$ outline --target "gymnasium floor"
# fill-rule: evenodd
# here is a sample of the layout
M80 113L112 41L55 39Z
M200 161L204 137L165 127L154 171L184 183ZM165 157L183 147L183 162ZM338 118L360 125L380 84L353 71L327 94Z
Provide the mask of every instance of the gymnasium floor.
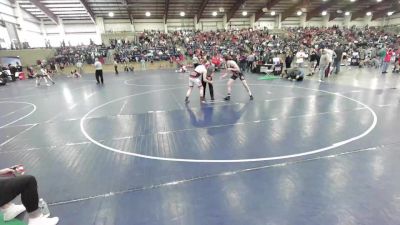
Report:
M94 75L85 75L82 79L56 78L56 86L34 87L34 81L20 81L0 88L0 168L22 163L28 172L36 176L39 182L41 196L49 203L52 214L61 218L60 225L225 225L335 225L339 224L387 225L400 224L400 183L396 175L400 169L399 135L400 129L398 75L382 75L377 71L369 69L343 69L342 74L320 85L314 78L298 83L283 80L259 81L258 75L246 74L256 100L250 102L239 80L234 87L231 103L222 101L226 91L226 80L216 79L215 87L217 102L200 105L197 90L191 97L191 103L186 106L183 102L187 86L187 76L170 71L150 71L116 75L106 73L104 86L95 85Z

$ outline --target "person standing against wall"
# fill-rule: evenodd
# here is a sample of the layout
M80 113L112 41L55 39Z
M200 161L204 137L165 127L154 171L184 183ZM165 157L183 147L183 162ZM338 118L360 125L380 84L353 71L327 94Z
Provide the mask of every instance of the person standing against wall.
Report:
M103 75L102 63L100 62L98 58L96 58L95 61L94 65L96 70L95 72L95 76L97 81L97 85L98 83L99 85L101 80L101 84L104 84Z
M118 64L117 60L114 60L114 63L115 75L118 75L119 74L118 69Z

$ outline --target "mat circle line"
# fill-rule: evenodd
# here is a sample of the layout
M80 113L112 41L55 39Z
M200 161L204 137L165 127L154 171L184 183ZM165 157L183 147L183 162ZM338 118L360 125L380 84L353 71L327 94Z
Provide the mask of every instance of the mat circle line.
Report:
M33 103L28 102L24 102L8 101L0 101L0 104L6 103L10 103L25 104L31 105L33 107L31 111L27 114L17 119L2 126L0 128L1 129L13 124L29 116L35 112L37 108Z
M373 117L373 121L369 128L362 133L346 140L337 142L331 145L326 147L295 154L285 155L269 157L238 159L225 160L201 159L179 158L171 158L167 157L151 156L132 152L128 152L113 148L109 146L103 144L97 141L90 136L87 132L85 128L84 123L90 114L99 109L109 104L113 103L129 98L142 95L164 91L179 89L181 89L176 87L172 88L161 89L148 91L131 95L126 96L115 99L102 104L94 108L89 111L81 118L80 123L80 128L83 135L91 142L96 145L105 149L116 153L139 157L142 158L155 160L177 162L202 163L240 163L253 162L270 161L277 160L288 159L311 155L328 151L363 138L367 135L376 127L378 119L376 113L369 106L364 103L357 100L338 93L331 92L323 90L294 86L277 85L265 84L248 84L254 86L269 86L286 87L295 88L320 92L341 97L357 103L361 105L371 113Z

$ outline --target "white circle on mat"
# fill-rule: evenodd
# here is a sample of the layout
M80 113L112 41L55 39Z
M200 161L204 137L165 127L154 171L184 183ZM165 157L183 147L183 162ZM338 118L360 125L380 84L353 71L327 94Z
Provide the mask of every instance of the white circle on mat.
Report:
M254 86L270 86L285 87L301 89L314 91L324 93L341 97L357 103L361 105L370 112L373 117L373 120L369 128L362 133L358 135L342 141L337 142L329 146L317 149L309 150L310 151L294 154L284 155L272 157L251 158L239 159L220 160L206 159L175 158L153 156L130 152L125 151L118 149L105 145L94 139L88 134L85 128L84 123L87 118L95 111L109 104L113 103L129 98L142 95L147 94L178 89L178 87L155 90L148 91L131 95L126 96L109 101L92 109L83 116L80 121L80 127L81 131L86 138L94 144L105 149L113 152L137 157L156 160L178 162L205 163L237 163L254 162L267 161L287 159L311 155L331 150L336 148L347 144L353 142L362 138L369 134L377 125L377 116L375 112L367 105L357 100L343 95L339 93L335 93L323 90L302 87L292 86L279 85L261 84L248 84Z
M6 127L15 123L29 116L35 112L37 108L33 103L25 102L9 101L1 101L0 104L23 104L32 106L32 110L27 114L15 120L4 125L0 126L0 129Z

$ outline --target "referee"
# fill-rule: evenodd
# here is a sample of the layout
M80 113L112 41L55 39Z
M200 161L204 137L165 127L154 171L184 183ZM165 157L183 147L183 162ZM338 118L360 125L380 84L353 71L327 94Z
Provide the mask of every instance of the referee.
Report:
M95 74L97 82L97 84L100 84L100 80L102 85L103 83L104 85L103 74L102 65L100 61L96 57L94 65L96 70Z

